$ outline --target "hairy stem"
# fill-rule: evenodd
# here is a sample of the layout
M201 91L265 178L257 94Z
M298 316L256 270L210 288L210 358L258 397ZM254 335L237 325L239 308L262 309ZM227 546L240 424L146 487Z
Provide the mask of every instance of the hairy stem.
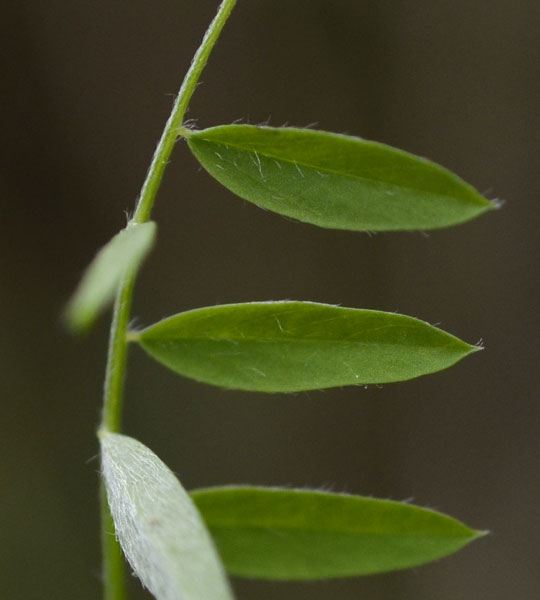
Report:
M140 194L132 221L140 224L149 220L156 196L175 143L182 130L182 122L199 79L214 46L231 12L236 4L236 0L222 0L216 16L210 25L184 79L169 118L155 152ZM110 334L104 391L104 398L101 428L109 431L118 432L121 428L124 383L127 360L127 334L134 286L137 273L135 272L125 278L119 287L115 302ZM121 551L114 534L114 527L109 509L105 491L102 484L101 498L102 548L104 572L104 600L124 600L126 596L125 585L125 569Z
M176 140L179 135L182 122L202 72L213 48L231 12L236 4L236 0L223 0L216 16L209 27L184 79L173 108L155 152L145 181L143 185L133 220L137 222L144 222L149 219L155 197Z

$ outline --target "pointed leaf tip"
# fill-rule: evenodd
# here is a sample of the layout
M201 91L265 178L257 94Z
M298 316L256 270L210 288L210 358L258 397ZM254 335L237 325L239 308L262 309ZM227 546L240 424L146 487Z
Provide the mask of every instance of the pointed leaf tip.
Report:
M473 530L454 519L441 513L406 503L326 492L243 486L237 486L196 490L192 495L215 540L227 570L237 576L265 579L288 580L322 579L337 577L366 575L418 566L451 554L484 534Z
M406 380L447 368L478 349L439 329L417 319L393 313L347 308L309 302L288 302L234 304L198 309L173 316L141 331L137 340L150 356L180 374L199 381L228 388L266 392L293 392L351 385L386 383Z
M496 206L459 177L435 163L383 144L355 137L308 129L278 128L247 125L224 125L191 133L187 139L190 149L207 172L238 196L261 207L285 216L322 227L358 231L425 230L445 227L467 221Z

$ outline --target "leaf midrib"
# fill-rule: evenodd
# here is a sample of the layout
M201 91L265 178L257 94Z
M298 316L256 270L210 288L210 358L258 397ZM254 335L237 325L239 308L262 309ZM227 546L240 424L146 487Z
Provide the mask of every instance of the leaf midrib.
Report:
M212 529L219 529L231 531L245 531L276 533L282 533L297 532L311 534L332 534L347 535L352 537L361 536L391 537L432 538L461 539L474 538L476 533L472 530L470 533L464 532L461 534L455 533L451 534L441 533L405 533L398 531L371 531L367 530L323 529L304 528L292 525L274 524L269 524L265 526L260 526L252 524L246 525L238 525L220 522L212 522L211 520L205 519L207 526Z
M238 338L183 337L165 338L145 338L144 331L140 338L143 344L148 342L157 344L167 342L177 342L181 343L200 342L229 342L236 345L230 350L244 342L290 344L330 344L347 346L348 345L377 346L377 345L392 346L400 348L409 347L414 347L432 349L442 349L454 345L452 340L439 345L415 344L401 344L389 341L371 342L352 340L333 340L314 338L306 340L307 339L288 338L284 340L260 337L252 338L248 337Z

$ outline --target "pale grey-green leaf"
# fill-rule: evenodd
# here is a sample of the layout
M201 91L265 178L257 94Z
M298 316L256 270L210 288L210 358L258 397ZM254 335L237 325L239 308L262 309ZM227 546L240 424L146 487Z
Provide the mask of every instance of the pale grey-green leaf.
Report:
M204 382L229 388L268 392L291 392L349 385L385 383L409 379L447 368L478 348L420 320L398 314L347 308L316 303L287 301L237 304L198 309L173 316L132 335L153 358L182 375Z
M137 268L152 248L156 234L156 225L153 221L141 224L132 224L112 238L97 254L85 272L81 281L66 309L66 319L69 326L76 331L83 330L91 326L98 314L112 302L119 283L125 275Z
M211 538L194 504L175 476L159 458L143 444L129 437L102 431L100 435L103 475L106 486L108 499L118 538L123 550L135 573L157 600L232 600L232 594Z
M328 228L369 231L434 229L463 222L495 207L471 186L449 171L434 163L386 145L354 137L313 130L242 125L225 125L186 134L190 149L206 170L221 183L242 198L264 208L295 219Z

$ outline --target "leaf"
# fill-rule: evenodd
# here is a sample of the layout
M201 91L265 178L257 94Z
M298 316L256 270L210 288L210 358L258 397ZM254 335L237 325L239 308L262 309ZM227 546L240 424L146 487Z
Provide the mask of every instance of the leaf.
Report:
M232 600L232 596L221 564L210 536L194 504L175 476L157 456L141 443L129 437L102 431L100 435L103 470L108 499L118 539L131 566L145 587L159 600Z
M153 358L180 374L199 381L229 388L267 392L292 392L358 384L372 384L405 380L446 368L478 349L420 320L398 314L347 308L315 303L313 302L277 302L234 304L198 309L173 316L132 335Z
M316 491L246 487L205 488L191 493L214 538L226 568L233 575L254 578L286 580L318 579L335 577L365 575L411 567L435 560L454 552L485 533L472 530L456 520L437 512L404 503L340 494L325 493Z
M468 184L447 170L427 160L388 146L354 137L313 130L290 128L276 128L246 125L225 125L186 134L190 149L205 169L222 184L240 197L261 207L298 220L327 228L370 231L433 229L461 223L495 207Z
M75 331L81 331L91 326L100 312L112 302L118 286L126 274L136 270L153 246L156 235L156 225L153 221L141 224L132 224L112 238L98 253L87 269L76 291L66 309L66 320L71 329Z

